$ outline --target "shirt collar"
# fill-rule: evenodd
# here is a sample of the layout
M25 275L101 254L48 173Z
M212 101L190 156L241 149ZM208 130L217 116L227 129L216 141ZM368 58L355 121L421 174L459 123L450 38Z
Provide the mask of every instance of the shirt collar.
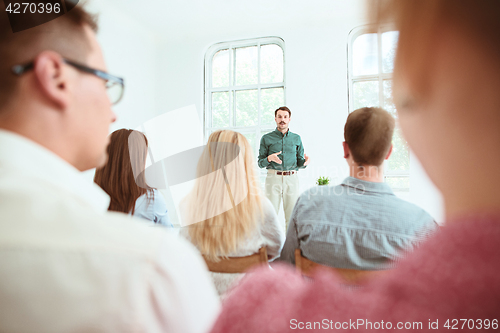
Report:
M26 138L15 133L0 129L0 166L12 168L22 173L25 173L59 187L63 191L70 193L97 211L106 211L109 206L110 199L108 195L96 184L87 180L80 171L46 148Z
M350 176L345 178L341 185L343 185L351 187L361 191L368 192L384 193L389 194L394 194L392 190L388 184L384 182L378 183L380 182L372 182L361 180Z
M283 134L281 131L280 132L276 126L276 128L274 132L282 137L285 136L288 136L289 132L290 134L290 129L288 129L288 130L285 134L284 136Z

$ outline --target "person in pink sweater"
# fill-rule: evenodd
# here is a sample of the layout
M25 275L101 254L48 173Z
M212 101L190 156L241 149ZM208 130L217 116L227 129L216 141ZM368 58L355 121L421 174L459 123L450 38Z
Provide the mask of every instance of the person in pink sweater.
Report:
M411 148L418 157L431 179L444 195L446 227L414 252L407 255L393 271L368 281L364 287L353 291L342 287L338 277L326 271L318 271L312 282L304 279L290 266L275 267L273 271L261 269L252 274L230 293L212 332L282 332L308 330L376 331L401 330L411 331L498 330L500 323L500 220L500 112L500 1L496 0L391 0L378 3L372 10L377 13L379 22L389 19L395 22L400 34L394 74L394 97L402 130Z

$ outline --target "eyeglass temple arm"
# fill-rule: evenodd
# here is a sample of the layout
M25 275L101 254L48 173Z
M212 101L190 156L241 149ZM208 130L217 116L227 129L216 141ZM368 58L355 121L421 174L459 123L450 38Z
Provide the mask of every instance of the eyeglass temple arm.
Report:
M34 65L32 61L31 63L23 65L16 65L11 68L11 69L14 74L19 76L32 69L33 69Z

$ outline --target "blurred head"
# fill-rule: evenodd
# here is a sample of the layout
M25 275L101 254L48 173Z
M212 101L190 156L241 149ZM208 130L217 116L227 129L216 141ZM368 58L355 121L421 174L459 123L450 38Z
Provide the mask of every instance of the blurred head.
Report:
M256 172L256 166L251 147L247 139L240 133L228 130L220 130L211 134L208 140L207 145L199 161L197 169L197 178L193 189L186 199L187 207L184 225L189 225L189 232L192 242L205 254L213 260L217 260L217 256L225 256L237 249L238 243L254 231L261 219L262 210L259 196L260 192Z
M110 142L107 149L108 160L104 166L96 170L94 180L111 198L109 210L134 214L135 202L141 195L146 194L150 196L153 189L146 184L145 169L146 159L148 152L148 142L146 136L141 132L129 129L121 129L114 132L110 135Z
M383 161L389 157L391 149L395 123L394 119L385 109L371 107L367 107L356 110L349 114L344 129L344 139L345 137L344 148L345 158L350 158L359 166L378 166L382 165Z
M395 21L396 27L400 32L394 72L394 99L398 112L399 122L406 140L421 162L430 177L443 194L448 215L496 206L496 189L500 184L498 169L500 162L500 113L497 108L500 103L500 32L500 1L494 0L405 0L389 0L378 3L379 22L388 20Z
M281 131L285 131L288 129L288 125L291 119L291 112L289 108L285 106L283 106L275 110L275 119L277 126L277 128Z
M115 119L107 94L104 80L94 75L80 71L64 62L63 58L68 59L98 70L106 70L103 56L95 35L97 28L95 20L80 6L76 6L66 14L54 20L36 27L16 33L12 33L6 14L0 17L0 102L0 127L21 134L51 150L80 170L85 170L101 165L105 160L105 150L110 125ZM10 69L15 65L21 65L33 62L33 67L18 77Z

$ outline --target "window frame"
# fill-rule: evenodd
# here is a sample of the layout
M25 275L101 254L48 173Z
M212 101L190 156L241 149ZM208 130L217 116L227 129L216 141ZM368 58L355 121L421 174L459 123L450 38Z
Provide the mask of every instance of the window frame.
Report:
M286 105L286 60L285 43L283 39L279 37L261 37L257 38L216 43L209 47L205 55L204 86L204 141L206 142L210 133L216 130L223 129L227 129L237 131L243 134L255 134L255 151L258 155L258 150L259 142L257 142L260 133L262 135L270 131L274 130L275 126L261 124L261 96L260 92L262 89L279 88L283 88L283 93L284 105ZM236 73L236 63L234 60L236 48L252 47L258 46L258 66L257 70L258 83L251 85L243 85L239 86L234 84ZM283 50L283 82L269 83L264 84L260 83L261 71L260 60L261 62L261 46L269 45L272 44L277 45ZM236 121L235 117L236 111L235 95L237 91L244 91L247 90L258 90L258 119L256 125L252 126L236 126ZM230 96L230 126L226 127L212 127L212 92L229 92ZM212 88L212 67L213 59L216 53L225 49L230 50L229 55L229 70L230 82L229 86Z
M384 25L365 25L357 27L351 30L348 37L347 57L348 61L348 114L354 111L354 98L353 87L355 83L359 82L378 81L379 94L378 98L380 107L383 107L384 95L384 89L383 85L386 80L393 81L393 72L389 73L383 73L383 66L382 43L382 34L391 31L397 31L394 25L390 24ZM353 49L354 41L363 34L370 34L375 32L377 35L377 49L378 71L376 74L364 75L354 75L353 56ZM406 178L410 179L410 166L408 171L388 171L386 167L384 169L384 179L391 178ZM407 188L392 188L396 192L410 192L411 185ZM411 159L410 154L408 159Z

